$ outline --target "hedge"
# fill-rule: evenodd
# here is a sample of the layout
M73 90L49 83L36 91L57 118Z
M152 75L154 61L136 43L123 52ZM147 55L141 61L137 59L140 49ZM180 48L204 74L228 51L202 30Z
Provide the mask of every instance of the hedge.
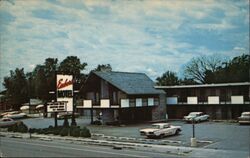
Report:
M48 128L40 129L42 128L35 129L37 128L32 128L28 129L28 127L22 122L19 123L12 126L8 127L8 131L17 132L25 133L30 132L30 133L47 134L51 134L63 136L67 136L69 135L75 137L91 137L91 134L89 129L85 127L81 128L78 126L72 126L68 127L60 126L56 127L50 126Z

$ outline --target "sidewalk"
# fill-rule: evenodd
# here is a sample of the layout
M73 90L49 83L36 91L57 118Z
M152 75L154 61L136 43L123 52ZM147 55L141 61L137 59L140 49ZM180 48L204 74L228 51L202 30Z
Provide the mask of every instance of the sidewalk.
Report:
M248 158L250 157L250 153L246 151L224 150L219 150L203 148L198 148L179 146L162 145L150 144L137 143L129 142L123 142L118 140L114 141L103 140L90 138L79 138L68 136L64 137L52 135L50 135L32 134L32 138L35 139L39 139L45 141L61 140L66 141L70 141L76 143L80 143L94 145L106 146L124 148L134 149L137 150L157 152L165 153L169 155L173 155L187 157L208 157L208 158L212 157L217 158L215 157L224 158ZM27 139L29 139L31 134L25 133L1 132L0 131L0 136Z

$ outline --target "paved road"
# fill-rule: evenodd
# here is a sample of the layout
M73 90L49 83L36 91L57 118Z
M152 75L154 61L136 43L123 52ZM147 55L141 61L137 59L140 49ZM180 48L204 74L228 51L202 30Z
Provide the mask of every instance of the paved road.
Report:
M213 141L213 143L205 147L207 148L214 149L236 150L243 151L250 151L250 125L245 126L241 126L236 123L211 122L203 122L196 125L196 139L201 140ZM92 133L99 133L104 134L110 136L131 137L138 138L145 138L139 135L139 129L149 127L151 124L143 124L129 125L122 127L101 126L89 125L90 120L86 118L79 118L76 120L79 126L86 126L90 129ZM190 139L192 135L192 125L181 121L170 121L170 123L174 125L178 125L182 127L182 131L180 135L176 136L166 137L165 140L170 140L179 141L183 142L188 147L190 143ZM42 128L47 127L50 125L54 125L54 121L53 118L49 118L45 119L41 118L37 118L33 119L26 119L22 121L26 124L33 128ZM61 124L64 122L61 120L57 123Z
M76 144L72 144L68 142L64 141L45 141L29 139L22 139L14 138L0 137L0 156L3 157L170 157L168 158L174 157L178 157L178 155L168 155L164 153L149 152L145 151L129 150L128 149L116 150L110 147L103 147L90 145Z

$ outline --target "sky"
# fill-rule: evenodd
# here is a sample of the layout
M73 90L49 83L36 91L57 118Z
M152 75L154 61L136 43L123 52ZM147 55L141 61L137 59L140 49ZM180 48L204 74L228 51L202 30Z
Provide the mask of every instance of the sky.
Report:
M249 53L249 0L243 0L140 0L67 0L0 0L0 81L2 84L4 76L9 76L9 71L18 68L24 68L25 72L30 72L38 64L43 64L46 58L58 58L59 63L68 56L77 56L81 61L88 64L85 71L86 73L93 69L99 64L111 64L114 71L137 72L141 72L145 73L153 80L168 70L175 72L179 74L183 70L183 66L193 58L206 55L211 56L219 55L230 59L236 56ZM1 83L0 90L4 89Z

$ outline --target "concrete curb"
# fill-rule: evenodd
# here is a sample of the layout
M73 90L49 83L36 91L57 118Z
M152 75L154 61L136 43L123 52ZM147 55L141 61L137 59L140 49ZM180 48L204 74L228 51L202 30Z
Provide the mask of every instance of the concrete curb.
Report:
M113 148L119 147L119 149L122 148L133 149L137 150L141 150L154 151L154 149L153 149L155 145L138 143L124 142L115 141L101 140L94 140L90 138L77 138L68 136L62 137L60 136L36 134L32 134L31 137L32 138L38 139L44 141L60 140L69 141L79 142L85 144L96 145L105 146L109 146ZM0 136L10 137L15 138L25 139L30 138L30 137L29 133L24 133L4 132L0 132ZM181 147L182 149L179 147L171 147L171 150L167 150L167 153L170 154L174 154L174 155L178 154L178 155L182 154L190 153L189 151L184 148L186 147ZM128 137L123 137L123 139L128 139ZM159 151L157 152L161 152L163 151ZM160 146L158 145L156 145L156 146Z
M148 144L136 143L126 142L116 141L100 140L96 140L89 138L77 138L68 136L64 137L59 136L49 135L32 134L32 138L36 138L45 141L59 140L68 141L75 143L94 145L105 146L112 147L113 149L116 148L120 150L124 148L137 150L142 151L149 151L155 152L164 153L168 155L178 156L199 157L218 157L218 155L221 157L228 157L232 158L237 157L246 157L250 154L249 153L248 151L240 151L226 150L214 149L202 148L192 147L176 146L164 145ZM29 138L29 133L22 133L4 132L0 132L0 136L3 137L11 137L23 139ZM125 136L124 139L126 138Z

